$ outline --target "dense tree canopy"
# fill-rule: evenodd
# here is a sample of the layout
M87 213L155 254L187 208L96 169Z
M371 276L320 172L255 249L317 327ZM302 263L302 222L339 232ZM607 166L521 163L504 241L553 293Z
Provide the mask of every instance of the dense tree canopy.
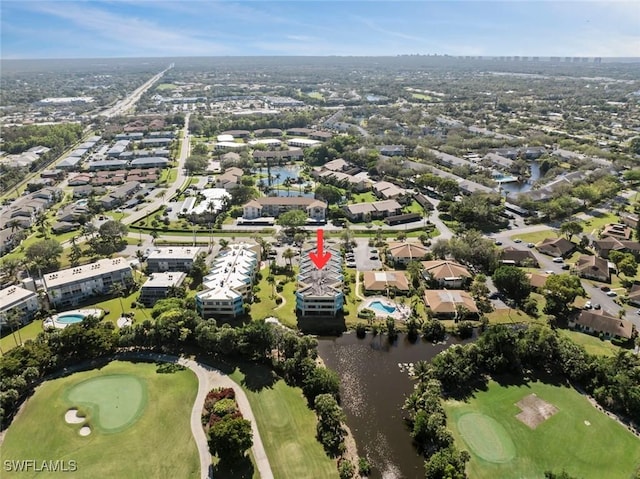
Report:
M530 281L523 270L514 266L500 266L493 272L493 281L498 290L519 304L523 302L529 295L531 291L531 285Z
M28 262L41 272L47 272L59 269L59 259L63 251L62 247L58 241L51 239L44 239L30 245L25 252L25 256Z

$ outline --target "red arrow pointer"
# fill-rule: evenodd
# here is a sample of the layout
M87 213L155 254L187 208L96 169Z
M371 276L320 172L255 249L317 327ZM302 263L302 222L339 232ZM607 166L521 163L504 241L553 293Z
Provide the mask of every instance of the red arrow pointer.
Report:
M312 251L308 254L310 258L318 269L322 269L327 263L331 259L331 254L329 251L323 252L323 230L318 228L317 233L317 252Z

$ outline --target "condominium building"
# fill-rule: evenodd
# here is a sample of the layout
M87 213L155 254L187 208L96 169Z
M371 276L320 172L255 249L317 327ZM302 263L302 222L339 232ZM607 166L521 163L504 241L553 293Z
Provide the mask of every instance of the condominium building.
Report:
M43 276L43 285L51 303L57 308L75 306L89 298L110 293L114 284L119 283L123 285L133 281L130 263L123 258L114 258L112 259L103 259L92 263L47 274Z
M139 300L147 307L153 307L158 300L166 298L172 286L173 287L180 287L186 278L186 273L182 272L164 272L162 273L153 273L145 283L141 287Z
M309 257L310 248L307 251L303 252L300 267L300 272L298 276L298 288L296 292L296 314L301 317L335 317L343 310L344 302L344 294L342 288L343 276L340 251L327 249L331 254L331 259L322 269L318 269Z
M39 308L38 298L35 292L18 286L11 286L0 290L0 328L4 328L8 323L8 319L17 312L17 317L21 323L25 323L32 319Z
M203 278L203 290L196 294L196 307L202 318L235 317L243 315L245 302L250 301L252 296L252 289L260 260L259 253L261 248L257 245L247 243L231 244L216 257L208 275Z
M200 248L196 247L162 247L156 249L150 253L146 260L148 272L159 272L176 271L188 272L192 267L193 263L200 252Z
M249 220L256 219L262 217L277 217L284 212L292 210L300 210L305 211L309 218L317 222L324 222L326 219L327 203L316 199L304 197L263 197L250 201L243 206L243 218Z

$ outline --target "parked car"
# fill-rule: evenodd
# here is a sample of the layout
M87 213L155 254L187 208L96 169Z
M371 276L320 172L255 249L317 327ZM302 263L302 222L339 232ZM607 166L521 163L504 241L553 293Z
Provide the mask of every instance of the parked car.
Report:
M606 292L610 291L610 287L606 286L602 286L600 287L601 291Z
M554 257L553 260L554 263L561 263L565 260L561 257Z
M563 270L568 270L570 269L570 265L568 264L563 264L561 268Z
M495 243L495 245L499 246L502 245L502 242L498 240L496 240Z
M368 259L373 260L377 260L380 258L376 255L373 255Z
M597 303L593 305L593 309L598 310L602 309L601 308L601 305Z
M347 261L346 264L347 267L350 268L356 268L356 263L352 261Z
M546 269L545 274L552 275L556 273L552 270L547 270Z
M517 238L513 240L515 244L516 243L521 243L522 241L521 239Z
M591 301L587 301L584 306L584 309L591 309L593 305L592 305Z
M527 242L527 247L530 248L534 248L535 244L534 246L534 243L530 243L532 242L528 243Z
M616 297L617 295L618 294L614 291L608 291L606 294L607 296L612 297Z

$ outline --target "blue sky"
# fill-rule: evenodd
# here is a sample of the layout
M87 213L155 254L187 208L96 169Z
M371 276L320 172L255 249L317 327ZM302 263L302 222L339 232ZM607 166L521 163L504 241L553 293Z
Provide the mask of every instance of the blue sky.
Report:
M640 1L555 1L550 0L494 2L482 1L305 1L213 1L201 0L167 1L149 0L69 1L1 0L1 58L59 58L248 55L382 55L415 54L557 56L640 56Z

